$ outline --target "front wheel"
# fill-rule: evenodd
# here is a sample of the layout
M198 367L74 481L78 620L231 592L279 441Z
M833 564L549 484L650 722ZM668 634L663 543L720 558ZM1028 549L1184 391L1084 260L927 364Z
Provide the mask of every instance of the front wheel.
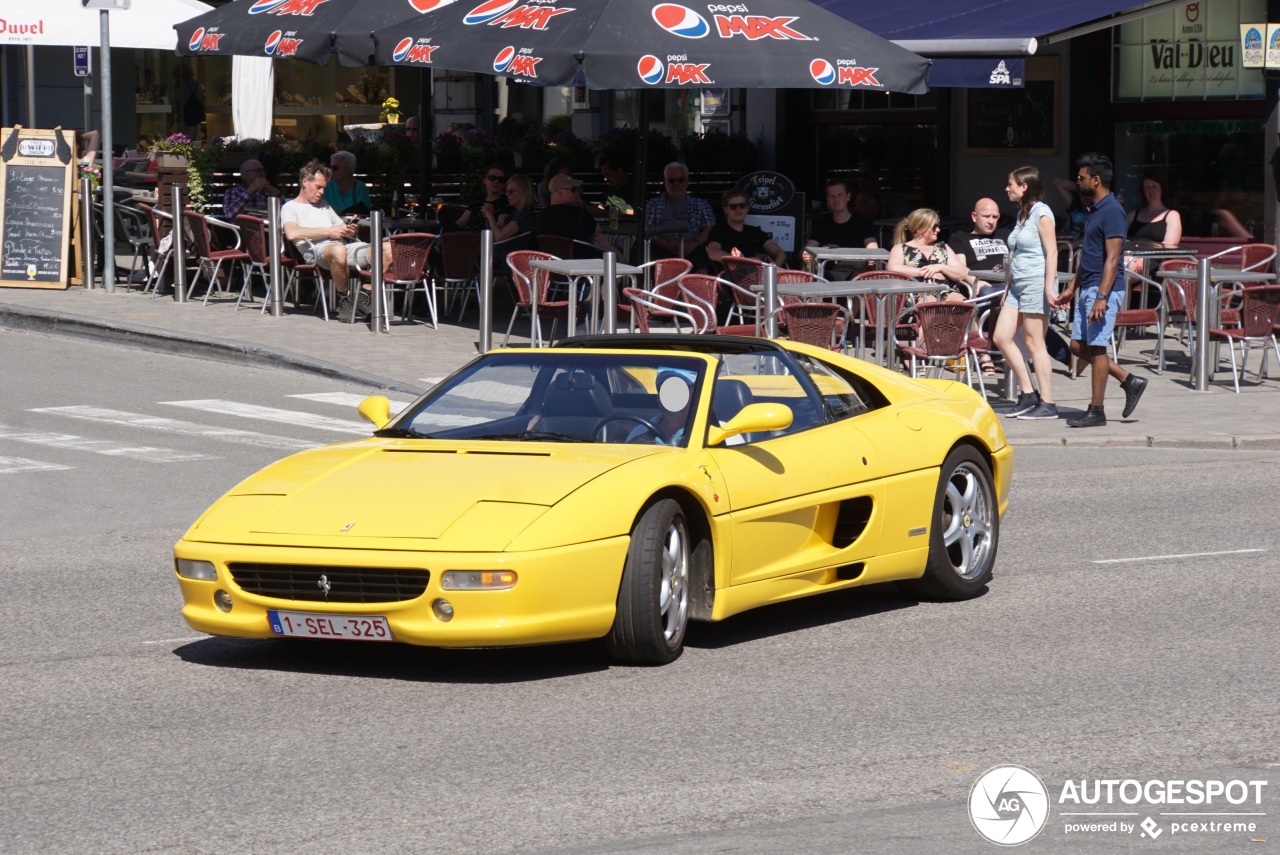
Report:
M688 593L691 550L687 525L681 505L674 500L664 499L647 508L634 525L617 601L615 621L605 642L610 655L615 661L640 664L667 664L680 655L688 621Z
M935 501L926 571L920 579L908 581L907 585L916 595L926 599L961 600L976 596L991 579L999 538L999 511L989 466L985 459L971 447L961 446L952 450L941 467Z

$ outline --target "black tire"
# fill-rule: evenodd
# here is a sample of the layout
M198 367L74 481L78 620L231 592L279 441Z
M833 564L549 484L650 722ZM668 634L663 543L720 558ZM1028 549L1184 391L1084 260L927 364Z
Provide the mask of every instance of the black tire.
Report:
M998 504L988 462L970 446L961 446L952 450L941 467L931 526L929 551L926 570L922 578L905 582L908 589L920 598L951 601L969 599L979 594L991 579L999 540L999 519Z
M618 594L615 621L606 639L606 646L611 658L618 662L653 665L670 663L680 655L688 622L689 576L693 549L689 541L689 531L681 505L673 499L664 499L653 504L642 513L632 529L630 545Z

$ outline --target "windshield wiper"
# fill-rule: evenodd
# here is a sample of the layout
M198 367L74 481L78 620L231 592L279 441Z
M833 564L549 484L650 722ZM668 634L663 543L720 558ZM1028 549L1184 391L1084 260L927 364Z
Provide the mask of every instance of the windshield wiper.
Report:
M514 440L588 442L594 443L596 440L575 435L547 431L531 430L516 433L496 434L489 434L477 436L465 437L465 439L476 440Z
M432 434L423 433L411 428L385 428L374 432L374 436L388 438L432 438Z

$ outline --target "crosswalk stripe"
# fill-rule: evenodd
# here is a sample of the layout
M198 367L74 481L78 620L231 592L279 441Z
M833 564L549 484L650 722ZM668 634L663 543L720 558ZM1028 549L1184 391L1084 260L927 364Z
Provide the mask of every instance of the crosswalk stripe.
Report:
M157 402L163 405L176 406L219 414L269 421L307 428L342 433L369 436L372 431L371 425L362 421L340 419L294 410L282 409L224 400L205 399L197 400Z
M355 409L367 396L352 393L330 392L325 393L294 394L287 397L348 407ZM391 400L390 413L394 415L402 411L410 402Z
M106 440L95 440L69 434L15 431L0 424L0 438L46 446L140 460L159 463L178 462L205 459L213 459L213 455L190 452L183 452L167 448L121 444Z
M34 409L30 412L58 415L84 420L166 432L184 436L212 439L253 446L282 450L296 450L314 446L316 442L231 428L200 424L192 422L91 406L66 406Z
M17 457L0 457L0 474L23 471L47 471L72 469L74 467Z

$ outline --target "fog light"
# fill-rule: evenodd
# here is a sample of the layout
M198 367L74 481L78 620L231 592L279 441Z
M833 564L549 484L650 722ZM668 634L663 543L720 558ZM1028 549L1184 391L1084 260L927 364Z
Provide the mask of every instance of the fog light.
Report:
M230 594L223 590L218 590L214 596L215 605L223 612L230 612L233 607L233 602Z
M441 587L446 590L503 590L512 588L517 583L517 574L513 571L473 571L449 570L444 572L441 581Z
M439 598L434 600L432 605L433 611L436 617L443 622L448 622L454 617L454 610L451 604L445 599Z
M207 581L216 581L217 575L215 566L210 562L177 558L176 565L178 574L186 578Z

